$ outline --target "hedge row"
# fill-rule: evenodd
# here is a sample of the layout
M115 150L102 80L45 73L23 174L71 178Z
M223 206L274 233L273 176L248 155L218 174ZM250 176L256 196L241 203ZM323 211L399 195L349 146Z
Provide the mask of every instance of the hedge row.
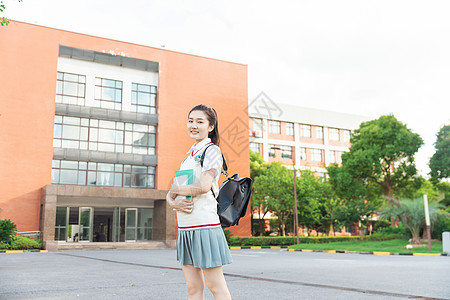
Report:
M42 242L26 237L18 235L19 236L14 236L13 240L11 244L4 242L0 242L0 250L23 250L38 249L42 249Z
M281 237L235 237L231 236L228 241L229 246L287 246L296 244L297 241L295 236ZM336 237L332 236L315 236L311 237L299 237L299 243L330 243L335 242L358 241L360 238L360 236L340 236ZM375 233L370 236L364 236L364 240L378 241L396 239L401 239L405 237L401 234L391 233L387 234L383 233Z

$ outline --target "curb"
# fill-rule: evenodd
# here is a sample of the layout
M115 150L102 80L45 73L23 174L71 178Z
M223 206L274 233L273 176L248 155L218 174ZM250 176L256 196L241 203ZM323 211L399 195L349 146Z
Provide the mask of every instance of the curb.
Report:
M0 250L0 253L10 254L11 253L21 253L34 252L32 253L37 252L46 253L49 251L47 250Z
M249 249L286 249L289 247L287 246L230 246L229 249L232 250Z
M308 252L331 253L354 254L377 255L389 255L412 256L450 256L449 254L443 253L395 253L391 252L371 251L359 251L337 250L322 250L300 249L290 249L286 246L240 246L242 247L236 246L231 246L229 250L252 249L280 249L282 248L287 249L288 252Z

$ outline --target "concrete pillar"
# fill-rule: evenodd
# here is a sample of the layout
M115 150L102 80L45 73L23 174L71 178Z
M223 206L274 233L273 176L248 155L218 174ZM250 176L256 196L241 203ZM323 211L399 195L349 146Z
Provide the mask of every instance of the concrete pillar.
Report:
M43 226L42 230L43 230L42 236L43 240L43 245L46 250L53 251L57 251L57 241L55 241L55 229L56 215L57 195L47 195L45 196L45 200L43 204L43 218L44 216Z
M443 251L445 253L450 254L450 232L444 232L442 233Z
M176 227L175 216L175 212L169 207L165 200L154 200L153 223L153 239L163 241L167 244L166 245L172 248L175 248L176 234L175 225Z

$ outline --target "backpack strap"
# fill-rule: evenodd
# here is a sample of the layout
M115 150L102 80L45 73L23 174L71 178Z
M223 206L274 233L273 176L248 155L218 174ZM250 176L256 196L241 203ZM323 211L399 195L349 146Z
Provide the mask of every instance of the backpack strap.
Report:
M223 174L228 178L229 176L227 172L228 169L227 166L225 159L222 152L222 154L223 164L221 172ZM200 161L201 167L203 167L203 163L207 149L211 146L215 145L213 144L210 145L209 144L203 152ZM216 196L211 186L211 191L213 195L213 197L217 199L217 194Z
M227 172L228 169L227 166L225 159L222 152L222 154L223 164L221 172L223 174L227 177L229 177L228 173ZM201 166L203 167L203 163L207 149L215 144L211 144L206 147L202 154L200 161Z

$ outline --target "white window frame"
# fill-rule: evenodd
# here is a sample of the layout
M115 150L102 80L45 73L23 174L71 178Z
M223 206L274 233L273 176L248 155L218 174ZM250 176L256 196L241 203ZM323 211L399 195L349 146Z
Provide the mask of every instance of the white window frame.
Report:
M322 149L312 148L311 151L311 160L313 161L322 162Z
M293 136L294 136L294 123L288 122L286 124L286 135Z
M339 129L337 128L329 128L329 139L335 141L339 141Z
M321 126L316 126L316 138L320 139L324 139L324 128Z
M269 120L269 127L270 133L275 134L281 134L281 125L280 121Z
M301 137L303 137L310 138L311 136L311 127L310 125L302 124L300 126L300 131Z

